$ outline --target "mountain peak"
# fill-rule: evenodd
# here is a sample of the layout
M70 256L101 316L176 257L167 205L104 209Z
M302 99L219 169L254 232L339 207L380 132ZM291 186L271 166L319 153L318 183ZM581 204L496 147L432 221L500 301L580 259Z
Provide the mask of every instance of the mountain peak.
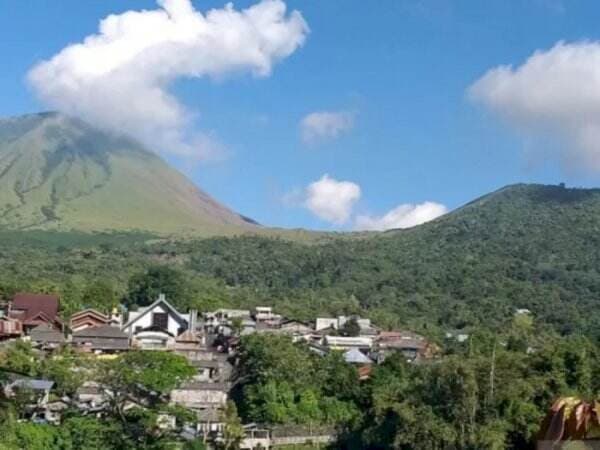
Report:
M134 139L96 128L81 120L58 112L45 112L0 120L0 226L8 228L29 229L55 229L91 231L110 230L142 230L162 233L185 232L203 235L235 233L257 226L252 221L228 209L203 192L179 172L169 166L157 155L147 150Z

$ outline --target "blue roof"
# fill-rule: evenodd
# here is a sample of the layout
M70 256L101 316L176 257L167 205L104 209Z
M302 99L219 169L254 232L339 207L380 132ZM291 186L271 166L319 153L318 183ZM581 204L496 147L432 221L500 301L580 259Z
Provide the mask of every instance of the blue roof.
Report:
M37 379L18 379L12 383L12 386L20 387L33 390L50 390L54 384L54 382L49 380Z

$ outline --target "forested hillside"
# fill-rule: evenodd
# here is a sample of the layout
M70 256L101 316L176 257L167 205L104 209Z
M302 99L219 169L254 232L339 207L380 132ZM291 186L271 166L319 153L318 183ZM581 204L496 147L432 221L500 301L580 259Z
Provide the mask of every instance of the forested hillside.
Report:
M40 232L20 233L3 232L0 242L1 273L0 285L7 294L20 288L62 292L66 311L86 305L107 308L118 301L126 301L143 287L145 270L166 271L178 281L170 296L179 307L195 306L202 309L219 305L240 305L273 304L286 315L301 318L314 317L315 313L363 312L384 326L406 325L431 335L441 336L448 329L476 327L502 327L512 318L515 308L529 308L538 322L566 334L583 332L597 339L600 332L598 297L600 290L600 190L569 189L559 186L517 185L508 187L477 200L433 222L412 229L369 236L329 238L318 244L307 245L286 240L260 237L216 238L199 240L155 239L148 235L66 234Z

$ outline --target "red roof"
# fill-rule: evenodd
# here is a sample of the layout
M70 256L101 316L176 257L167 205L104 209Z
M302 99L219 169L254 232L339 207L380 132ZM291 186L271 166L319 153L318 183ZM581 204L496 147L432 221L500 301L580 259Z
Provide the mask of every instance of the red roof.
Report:
M24 311L23 315L19 315L19 317L24 323L42 313L51 320L55 320L57 317L59 306L59 297L56 295L38 294L24 293L19 293L14 296L11 308L13 310L20 310Z

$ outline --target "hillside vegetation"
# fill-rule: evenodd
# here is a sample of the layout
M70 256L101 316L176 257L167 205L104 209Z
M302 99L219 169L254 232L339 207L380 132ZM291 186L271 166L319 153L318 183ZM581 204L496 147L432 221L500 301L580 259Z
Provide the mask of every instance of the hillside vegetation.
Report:
M288 316L307 319L315 315L358 312L369 315L383 326L406 326L440 338L446 330L486 327L500 329L511 321L516 308L529 308L533 313L537 324L565 334L583 333L598 340L600 333L600 313L598 307L600 288L600 257L598 244L600 227L600 190L568 189L560 186L518 185L507 187L473 202L436 221L408 230L389 232L359 239L331 238L319 244L307 245L286 240L254 236L184 240L153 239L145 234L66 234L38 232L11 234L0 240L0 254L3 270L0 276L0 285L7 293L23 288L54 290L63 293L67 310L96 302L91 306L110 307L109 300L84 295L99 282L108 283L114 295L106 298L125 300L131 288L130 277L155 266L165 266L178 273L182 288L173 300L181 307L195 306L201 309L227 305L248 306L271 303Z

